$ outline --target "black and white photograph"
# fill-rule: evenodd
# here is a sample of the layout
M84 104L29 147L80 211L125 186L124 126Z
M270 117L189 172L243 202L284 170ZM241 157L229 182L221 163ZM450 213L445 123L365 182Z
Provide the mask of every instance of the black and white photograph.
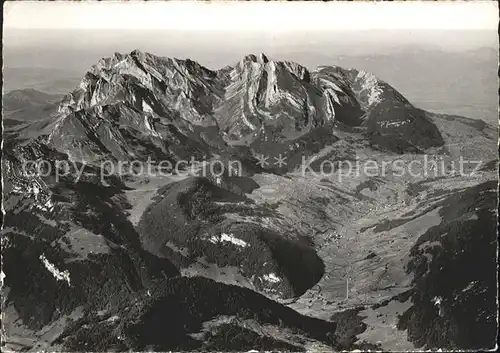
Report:
M494 351L497 346L498 323L499 43L499 9L496 1L265 1L5 1L3 5L2 60L2 107L1 348L3 352L313 352Z

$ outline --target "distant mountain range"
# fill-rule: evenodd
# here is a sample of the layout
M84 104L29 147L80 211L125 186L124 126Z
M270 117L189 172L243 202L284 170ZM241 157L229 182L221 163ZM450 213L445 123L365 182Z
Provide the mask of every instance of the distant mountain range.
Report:
M278 48L273 51L272 57L283 58L301 63L310 70L314 70L318 65L330 65L334 63L340 67L353 68L373 73L396 88L413 104L419 107L440 113L460 115L472 118L480 118L492 124L496 123L498 116L497 108L498 104L497 94L498 88L498 49L486 47L465 51L447 51L432 47L409 46L390 49L387 54L378 53L347 55L338 53L338 48L332 48L332 54L314 47L308 50L298 51L292 47ZM48 93L64 94L78 86L82 74L87 64L78 63L80 53L73 53L66 59L74 69L64 70L55 65L50 67L51 62L58 63L57 59L46 57L39 67L12 67L8 65L19 61L15 54L4 66L4 92L19 89L32 88ZM213 63L215 69L220 68L221 54L212 53L203 63ZM103 53L85 53L85 63L89 62L91 55L97 58ZM24 50L21 54L23 59L22 65L28 65L25 59L28 54ZM199 54L201 59L204 54Z
M81 80L81 74L76 71L69 71L61 69L38 67L4 67L3 72L3 89L5 93L15 90L28 89L32 89L44 92L50 94L65 94L75 88Z
M311 70L295 62L270 60L265 54L246 55L238 63L213 71L191 60L161 57L136 50L99 60L63 98L30 89L3 94L5 135L2 165L5 211L2 240L6 348L28 350L240 351L257 350L311 351L346 350L477 349L493 347L496 341L496 243L498 159L496 149L498 129L482 120L428 112L414 105L388 83L369 72L327 65ZM422 164L419 176L387 174L374 176L362 173L345 175L342 167L324 171L321 162L410 163L430 156L446 163L463 159L484 161L473 176L455 171L435 176ZM199 165L188 173L143 175L111 173L105 168L125 162L149 163L153 159L153 171L160 171L159 161ZM229 164L235 160L242 162L239 175L229 174ZM218 164L227 167L222 175L208 167ZM45 161L38 174L33 161ZM63 170L61 160L74 169ZM304 160L311 168L303 171Z
M32 89L24 89L22 90L16 90L10 91L3 96L3 109L7 111L14 111L19 109L23 109L33 107L38 107L44 105L48 103L58 103L63 96L54 94L53 95L42 92Z

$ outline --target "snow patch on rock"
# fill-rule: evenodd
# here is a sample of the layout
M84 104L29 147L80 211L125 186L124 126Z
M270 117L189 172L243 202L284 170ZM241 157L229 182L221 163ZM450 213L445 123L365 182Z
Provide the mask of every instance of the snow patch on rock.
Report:
M152 108L147 102L143 100L142 103L142 108L144 112L149 113L153 113L153 109Z
M411 122L411 120L404 120L400 121L384 121L380 123L380 125L382 128L386 128L399 127L407 124Z
M242 240L237 238L231 233L232 234L221 233L219 237L215 236L213 236L208 240L214 244L224 242L229 242L237 246L242 247L244 248L249 246L250 245L246 242Z
M49 196L43 203L37 203L33 206L42 211L48 212L52 212L54 209L54 205L52 201Z
M44 254L41 254L39 258L47 269L58 281L63 280L67 282L69 286L70 284L70 275L69 271L65 270L66 271L61 271L54 266L56 265L54 265L48 261Z
M264 281L265 280L272 283L277 283L281 282L281 278L280 278L274 273L270 273L263 276Z
M123 64L127 61L128 58L126 58L116 63L113 67L115 68Z
M382 90L379 86L379 82L374 74L363 71L359 71L359 72L356 78L362 80L361 86L363 91L367 91L368 99L368 105L371 106L381 101Z
M442 317L444 316L444 312L443 301L442 297L438 296L436 296L431 300L436 307L437 307L439 316Z
M462 292L466 292L473 288L478 281L473 281L469 283L462 291Z
M433 304L437 306L438 305L442 303L442 298L438 296L435 296L432 300Z

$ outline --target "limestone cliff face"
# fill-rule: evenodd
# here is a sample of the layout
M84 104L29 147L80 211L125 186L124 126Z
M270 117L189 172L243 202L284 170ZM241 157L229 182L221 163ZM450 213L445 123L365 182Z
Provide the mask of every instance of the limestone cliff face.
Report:
M48 139L59 149L75 154L81 153L84 160L91 154L100 156L111 155L119 159L136 154L125 131L140 132L142 140L154 141L169 140L167 131L174 130L189 140L199 141L200 129L211 128L208 139L231 143L253 145L257 151L262 143L287 144L303 137L334 130L339 123L363 128L371 135L390 136L418 149L443 144L438 130L425 116L392 87L369 73L332 66L319 68L312 72L297 63L270 60L263 54L246 56L235 65L214 72L192 61L158 57L135 50L129 54L115 54L96 63L83 78L79 87L64 97L59 107L58 123ZM73 145L79 150L73 153Z

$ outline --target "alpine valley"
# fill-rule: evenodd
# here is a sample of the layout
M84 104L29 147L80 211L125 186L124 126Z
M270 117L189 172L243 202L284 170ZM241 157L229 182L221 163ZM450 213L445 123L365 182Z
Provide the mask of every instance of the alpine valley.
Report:
M188 59L164 58L136 50L99 60L85 75L77 88L63 96L30 89L12 91L3 95L3 180L2 275L3 348L18 351L303 351L453 349L493 349L497 333L497 189L498 185L497 128L477 119L428 112L416 107L388 83L367 72L327 65L311 71L297 63L274 61L262 54L246 56L234 65L212 71ZM151 166L153 173L116 173L116 166L126 163ZM384 173L362 172L359 168L369 162L384 169ZM184 172L163 173L162 165L180 165ZM398 173L397 164L412 167L412 173ZM230 173L234 160L239 162L238 173Z

